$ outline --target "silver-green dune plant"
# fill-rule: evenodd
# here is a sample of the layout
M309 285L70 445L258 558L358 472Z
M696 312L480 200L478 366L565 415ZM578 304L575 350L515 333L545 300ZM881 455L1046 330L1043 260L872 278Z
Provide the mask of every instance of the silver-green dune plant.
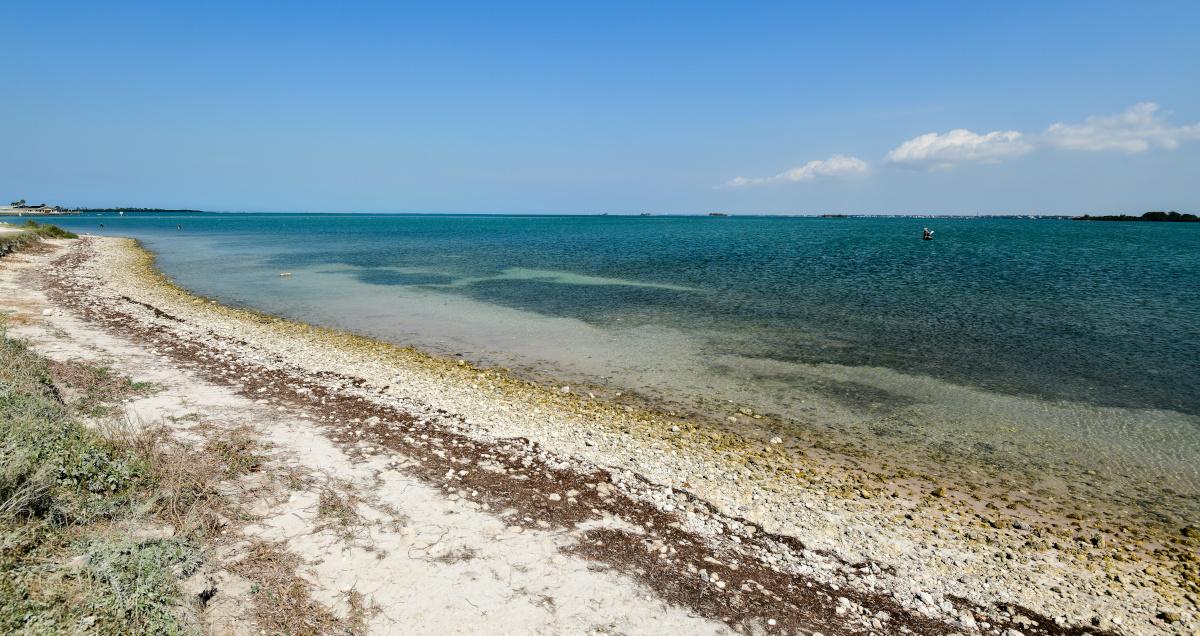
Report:
M194 542L184 538L132 539L127 530L146 517L145 501L153 498L159 479L153 458L82 424L55 384L50 365L20 340L11 339L0 324L0 633L51 634L83 630L89 633L186 633L194 631L177 617L177 580L198 567L200 552Z

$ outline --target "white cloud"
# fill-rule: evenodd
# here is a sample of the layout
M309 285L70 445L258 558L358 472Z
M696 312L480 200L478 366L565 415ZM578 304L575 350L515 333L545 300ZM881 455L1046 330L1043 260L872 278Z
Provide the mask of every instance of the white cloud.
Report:
M1200 141L1200 123L1178 126L1169 122L1162 116L1156 103L1143 101L1116 115L1091 116L1078 124L1054 123L1041 134L1026 134L1019 131L995 131L981 134L965 129L957 129L944 133L931 132L905 141L885 155L885 162L921 168L944 169L967 163L992 163L1021 156L1038 149L1049 147L1083 151L1101 151L1114 150L1129 153L1141 153L1153 148L1174 149L1189 141ZM842 177L865 174L870 170L867 162L852 156L836 155L826 160L811 161L804 165L770 177L737 177L725 183L732 188L773 183L809 181L819 177Z
M1038 148L1046 146L1085 151L1119 150L1129 153L1141 153L1153 147L1175 149L1184 141L1200 140L1200 123L1187 126L1174 126L1159 115L1157 103L1146 102L1137 104L1117 115L1088 117L1082 124L1054 123L1042 135L1026 135L1018 131L996 131L981 135L961 128L944 134L930 133L908 140L888 153L886 157L887 162L923 167L948 168L959 164L977 162L994 162L1023 155Z
M1068 149L1092 151L1116 150L1128 153L1141 153L1153 146L1169 149L1177 148L1183 141L1200 140L1200 123L1187 126L1174 126L1158 115L1159 106L1151 102L1142 102L1117 115L1088 117L1083 124L1055 123L1049 127L1042 138L1047 145Z
M966 129L955 129L944 134L928 133L906 141L889 152L885 158L888 162L928 167L948 168L958 164L977 162L995 162L1003 159L1022 155L1032 150L1033 146L1025 140L1022 133L1015 131L996 131L984 134L978 134Z
M729 187L739 187L784 182L797 182L810 181L819 177L846 177L865 174L869 169L868 163L856 157L838 154L833 156L826 160L813 160L801 166L770 177L737 177L727 182Z

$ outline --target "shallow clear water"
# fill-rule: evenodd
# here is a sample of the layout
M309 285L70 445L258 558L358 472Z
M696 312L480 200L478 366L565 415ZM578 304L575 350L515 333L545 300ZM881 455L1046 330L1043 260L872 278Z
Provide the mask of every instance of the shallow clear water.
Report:
M1178 489L1197 490L1200 455L1200 225L1003 219L899 219L249 214L108 214L61 218L55 222L77 231L134 236L159 253L162 270L188 289L228 302L492 362L519 365L668 397L712 397L747 404L805 423L871 431L966 453L997 453L997 462L1046 454L1101 459L1130 477L1165 476ZM935 242L919 240L926 224L937 230Z

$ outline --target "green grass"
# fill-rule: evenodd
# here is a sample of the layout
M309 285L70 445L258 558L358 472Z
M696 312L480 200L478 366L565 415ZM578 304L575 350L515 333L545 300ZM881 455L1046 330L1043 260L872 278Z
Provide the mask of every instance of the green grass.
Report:
M8 233L0 234L0 257L25 248L39 240L36 235L28 232L20 232L18 233Z
M25 224L18 226L21 232L0 234L0 257L28 247L44 238L78 238L78 235L51 224L42 224L29 219Z
M183 533L175 537L138 540L128 530L153 521L155 510L170 477L152 444L106 435L79 422L79 407L64 400L55 376L64 377L62 371L33 352L25 342L9 338L0 324L0 633L43 634L82 631L101 634L153 633L179 634L197 631L177 616L178 581L192 572L200 562L199 537ZM65 377L99 380L70 391L83 397L89 410L98 402L87 387L105 386L111 400L136 386L110 372L83 367Z
M21 228L40 237L47 238L61 238L72 239L79 238L77 234L70 232L52 224L38 223L30 218Z
M73 418L71 406L63 402L52 380L49 364L20 341L11 339L0 328L0 488L0 521L36 519L59 525L90 522L110 515L112 507L121 505L140 484L144 463L130 453L115 448L96 432L83 426Z

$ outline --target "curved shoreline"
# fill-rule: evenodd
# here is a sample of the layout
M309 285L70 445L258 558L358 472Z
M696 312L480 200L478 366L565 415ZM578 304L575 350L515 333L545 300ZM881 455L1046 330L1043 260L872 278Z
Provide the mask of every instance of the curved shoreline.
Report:
M1095 615L1105 628L1151 633L1172 628L1154 617L1165 608L1194 612L1177 571L1179 538L1147 527L1120 532L1081 518L1074 527L1058 528L1023 510L986 506L990 502L898 467L887 475L872 469L873 459L844 446L832 449L820 438L789 446L771 443L770 421L732 431L662 413L544 387L495 369L483 369L335 330L288 321L249 310L230 308L180 289L154 267L154 256L129 240L89 238L76 251L88 250L75 266L110 300L126 300L142 307L153 318L195 338L219 337L241 355L260 357L259 362L362 380L352 389L366 399L426 417L457 418L466 435L485 442L524 437L560 456L576 457L703 500L725 515L776 535L798 539L808 550L833 555L844 563L876 562L885 566L877 581L903 606L938 611L922 601L922 594L964 598L983 606L998 602L1017 604L1074 625L1090 625ZM729 532L688 514L679 522L693 532L715 537ZM670 496L642 495L666 514L678 511ZM1098 534L1078 536L1085 529Z

